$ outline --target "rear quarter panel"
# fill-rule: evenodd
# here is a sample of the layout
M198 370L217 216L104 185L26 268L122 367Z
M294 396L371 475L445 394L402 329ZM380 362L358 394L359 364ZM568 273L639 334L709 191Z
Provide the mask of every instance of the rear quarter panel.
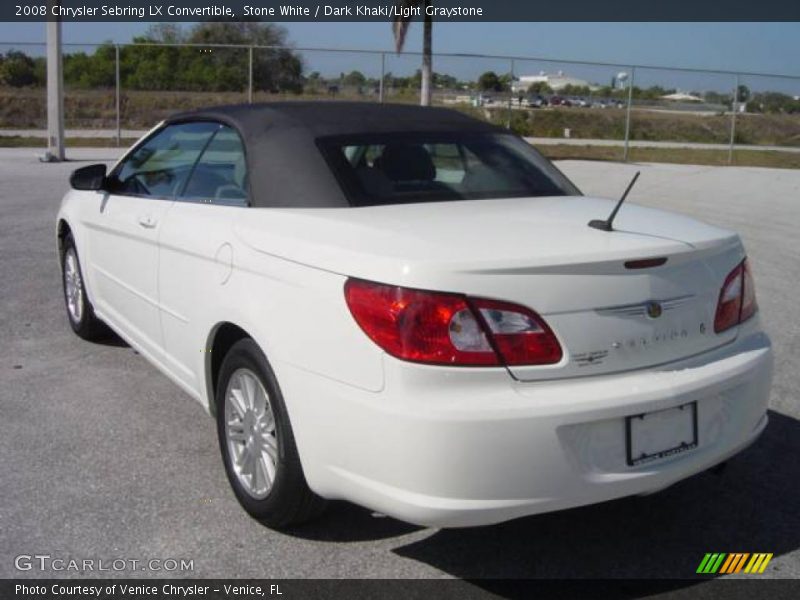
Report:
M383 386L382 352L360 330L349 312L344 297L345 276L277 257L251 247L238 232L249 227L251 211L270 211L257 208L243 209L223 208L229 228L224 236L230 240L232 269L229 277L222 282L218 272L219 265L211 265L207 277L197 274L194 281L186 283L193 289L180 292L191 294L202 308L196 333L198 349L208 348L216 328L222 323L229 322L239 326L252 336L262 349L272 366L280 383L282 369L285 365L368 391L380 391ZM197 231L191 240L183 239L182 246L208 245L208 232ZM199 353L195 368L198 375L207 373L209 358ZM290 413L294 402L317 402L325 399L286 397ZM198 381L203 381L209 404L213 401L213 390L208 389L208 377L198 377ZM269 236L269 230L257 234Z

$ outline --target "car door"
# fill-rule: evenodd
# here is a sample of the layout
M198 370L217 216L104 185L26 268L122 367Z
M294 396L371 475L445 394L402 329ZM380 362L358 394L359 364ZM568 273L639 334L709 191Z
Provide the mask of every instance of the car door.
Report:
M216 128L211 123L184 123L167 126L153 133L120 162L107 179L107 193L96 212L87 224L92 230L89 239L90 280L96 309L101 317L108 321L153 358L158 358L163 351L158 294L158 242L164 218L197 159Z
M225 287L234 267L233 222L248 205L246 164L243 143L238 133L229 127L220 124L196 164L183 189L178 195L164 222L160 240L161 254L159 269L159 284L161 303L161 315L166 356L171 371L190 389L200 392L207 350L206 343L211 323L218 319L213 313L223 301Z

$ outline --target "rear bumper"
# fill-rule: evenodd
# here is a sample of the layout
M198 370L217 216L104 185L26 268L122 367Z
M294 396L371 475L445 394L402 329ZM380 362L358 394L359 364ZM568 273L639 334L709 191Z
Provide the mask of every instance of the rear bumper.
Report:
M456 369L420 366L385 358L385 385L381 392L368 392L282 364L279 373L309 486L324 497L348 500L408 522L447 527L482 525L661 489L727 459L754 441L767 425L766 413L772 374L772 352L768 337L762 331L742 332L736 341L711 353L665 367L624 374L535 383L515 382L504 370ZM626 463L625 416L679 406L689 402L698 402L698 448L633 468Z

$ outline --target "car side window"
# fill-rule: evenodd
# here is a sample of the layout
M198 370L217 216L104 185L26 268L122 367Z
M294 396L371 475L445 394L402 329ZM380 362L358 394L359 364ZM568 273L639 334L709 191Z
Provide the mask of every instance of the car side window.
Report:
M220 126L195 165L183 190L178 199L181 200L233 206L244 206L248 205L247 188L247 169L243 144L238 132L227 126Z
M219 123L203 122L170 125L155 134L124 160L112 178L111 191L116 194L142 196L171 199L181 190L195 163L211 137L220 127Z

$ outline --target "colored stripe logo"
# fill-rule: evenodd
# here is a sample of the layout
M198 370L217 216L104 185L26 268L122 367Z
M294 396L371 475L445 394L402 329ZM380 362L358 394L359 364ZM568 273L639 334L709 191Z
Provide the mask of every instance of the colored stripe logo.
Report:
M768 564L773 557L773 553L706 553L696 571L699 574L732 574L742 572L750 574L760 574L764 572Z

